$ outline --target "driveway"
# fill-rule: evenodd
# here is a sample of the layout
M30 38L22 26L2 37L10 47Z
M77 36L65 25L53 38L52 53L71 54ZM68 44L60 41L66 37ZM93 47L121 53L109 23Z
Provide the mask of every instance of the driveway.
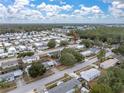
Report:
M82 68L87 67L87 66L92 64L98 61L98 59L96 58L94 58L86 62L79 64L78 64L75 66L71 68L67 69L63 71L59 71L58 73L58 71L54 74L46 78L44 78L35 82L25 85L21 87L17 88L16 89L9 92L7 93L31 93L29 92L36 88L38 88L42 89L44 86L46 84L60 78L64 76L64 73L71 73Z
M19 88L25 85L26 84L23 78L22 77L18 77L15 82L16 82L17 89L18 88Z

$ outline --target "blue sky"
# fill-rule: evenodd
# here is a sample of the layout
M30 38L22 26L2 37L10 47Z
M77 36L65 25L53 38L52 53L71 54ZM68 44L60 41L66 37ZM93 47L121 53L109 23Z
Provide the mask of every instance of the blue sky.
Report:
M0 23L124 23L124 0L0 0Z

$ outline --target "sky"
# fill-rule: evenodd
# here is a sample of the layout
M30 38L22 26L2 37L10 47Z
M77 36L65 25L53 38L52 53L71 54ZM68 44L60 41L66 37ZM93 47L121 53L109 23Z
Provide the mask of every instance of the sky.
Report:
M124 23L124 0L0 0L0 23Z

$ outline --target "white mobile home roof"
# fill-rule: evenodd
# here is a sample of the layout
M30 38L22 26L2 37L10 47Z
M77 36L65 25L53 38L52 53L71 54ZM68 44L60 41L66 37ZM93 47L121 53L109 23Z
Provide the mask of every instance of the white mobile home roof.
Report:
M4 48L0 49L0 54L3 53L4 53L4 49L2 49Z
M83 45L77 45L76 48L80 49L86 47Z
M106 69L115 65L119 60L115 58L113 59L111 59L107 60L100 64L100 67Z
M89 50L85 51L80 53L84 56L88 56L92 54L93 52Z
M84 71L80 73L81 77L87 81L90 81L96 78L96 77L100 76L100 73L102 73L98 70L94 68L91 68L91 69Z

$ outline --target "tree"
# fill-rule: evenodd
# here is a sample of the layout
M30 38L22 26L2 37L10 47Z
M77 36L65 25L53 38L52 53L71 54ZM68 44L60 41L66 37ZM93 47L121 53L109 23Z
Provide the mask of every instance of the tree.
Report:
M74 88L74 92L72 93L81 93L81 91L79 87L78 86L77 84Z
M68 66L73 66L75 64L76 60L74 56L72 54L68 53L62 53L61 58L60 56L60 61L63 65Z
M82 62L80 61L84 60L84 58L79 52L72 48L64 48L62 52L63 53L70 53L74 56L77 61L75 62Z
M102 61L105 57L105 55L106 51L103 49L97 54L97 57L100 61L101 63Z
M89 39L84 39L86 40L82 40L80 44L83 44L88 48L92 47L94 45L93 41Z
M119 53L123 55L124 55L124 44L120 45L120 47L118 49Z
M20 62L18 63L19 69L24 70L25 70L26 66L26 64L22 62Z
M38 62L35 62L34 64L33 62L31 66L28 70L29 74L32 78L36 78L35 77L43 75L46 71L46 68L44 67L45 66Z
M60 42L60 46L64 46L68 45L68 41L63 40Z
M103 84L94 84L91 89L91 93L113 93L111 87L107 86L109 85Z
M102 47L103 46L103 42L98 39L100 38L97 38L95 39L93 44L97 46Z
M107 40L108 44L112 44L113 41L112 38L107 38Z
M25 57L26 56L30 56L34 55L34 52L22 52L24 53L19 53L17 56L17 58Z
M6 88L10 86L10 84L8 84L5 80L1 80L3 81L0 81L0 88Z
M52 39L48 42L47 46L50 48L55 48L56 45L56 41L53 39Z
M99 38L100 41L105 42L116 44L123 43L124 41L124 37L123 39L124 35L124 27L109 27L102 26L98 27L94 28L96 29L92 29L81 31L83 30L77 30L77 32L80 37L80 38L85 39L89 38L90 40L94 40L95 38Z
M109 86L109 88L110 86L113 91L113 93L123 93L124 89L124 73L123 75L124 69L119 66L119 68L115 67L117 68L112 68L108 69L107 73L105 74L100 78L99 77L98 83L99 85L102 81L102 84L105 84Z

